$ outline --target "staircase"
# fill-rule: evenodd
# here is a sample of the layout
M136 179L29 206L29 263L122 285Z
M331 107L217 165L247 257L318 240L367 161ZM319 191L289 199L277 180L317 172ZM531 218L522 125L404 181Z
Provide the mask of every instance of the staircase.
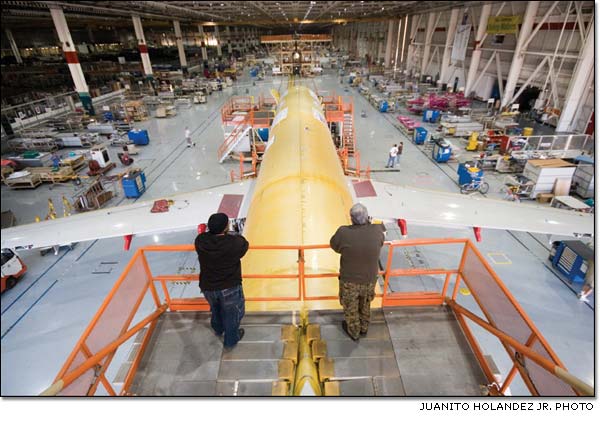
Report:
M225 160L235 147L248 133L251 127L245 119L238 124L225 140L218 150L218 155L219 163L221 163Z
M342 131L342 143L343 147L347 150L349 156L353 156L355 152L356 148L355 141L356 137L355 134L354 121L353 108L351 103L349 104L343 104L344 117Z

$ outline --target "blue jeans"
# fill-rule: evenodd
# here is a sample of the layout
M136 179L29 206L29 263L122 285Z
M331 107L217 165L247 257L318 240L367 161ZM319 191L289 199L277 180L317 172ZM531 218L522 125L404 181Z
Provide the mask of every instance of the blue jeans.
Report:
M396 161L396 157L389 156L388 161L386 167L395 167Z
M204 291L203 293L210 306L211 312L211 326L215 332L219 336L224 333L224 346L230 348L236 345L239 340L239 329L241 321L245 313L245 300L242 287L243 286L239 285L232 288L215 291Z

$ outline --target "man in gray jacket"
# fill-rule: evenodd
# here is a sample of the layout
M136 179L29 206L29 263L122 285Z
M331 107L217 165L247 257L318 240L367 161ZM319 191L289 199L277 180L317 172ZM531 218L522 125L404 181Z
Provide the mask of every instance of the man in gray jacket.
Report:
M367 335L370 319L370 305L375 295L375 286L379 269L378 262L381 248L385 239L385 226L381 224L371 224L366 207L358 202L350 210L352 225L340 226L329 242L333 250L341 254L340 262L339 291L340 303L343 307L345 319L341 326L351 339L358 340L360 335Z

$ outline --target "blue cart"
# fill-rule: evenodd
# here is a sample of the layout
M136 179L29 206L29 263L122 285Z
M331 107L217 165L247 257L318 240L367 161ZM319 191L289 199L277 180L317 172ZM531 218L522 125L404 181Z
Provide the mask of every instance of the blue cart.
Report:
M436 162L441 163L446 163L450 159L452 152L450 144L442 139L437 140L433 146L432 157Z
M122 185L124 192L126 198L138 198L145 192L146 188L145 184L146 180L145 175L143 171L134 171L125 176L122 180Z
M149 136L147 130L141 130L133 129L128 132L128 139L134 143L136 145L148 145L149 143Z
M594 254L593 250L582 242L576 241L558 241L553 244L549 258L554 268L567 277L570 282L581 284L584 282L586 273L588 269L587 260L594 260Z
M424 128L420 127L416 127L413 134L413 141L417 144L419 145L424 144L427 138L428 131Z
M462 186L466 184L470 184L474 179L479 179L483 177L483 170L476 168L474 164L466 162L459 164L457 173L459 178L459 185ZM477 170L470 170L475 169Z
M423 122L436 123L439 119L440 115L440 111L438 110L428 110L430 109L423 111Z

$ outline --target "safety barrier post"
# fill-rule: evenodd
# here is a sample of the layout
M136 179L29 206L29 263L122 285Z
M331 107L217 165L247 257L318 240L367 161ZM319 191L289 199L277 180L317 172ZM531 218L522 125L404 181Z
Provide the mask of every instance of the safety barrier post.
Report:
M244 157L243 153L240 153L240 157L239 162L240 160L239 169L240 172L239 177L240 181L242 181L244 178Z
M304 251L304 247L300 246L298 249L298 265L299 273L300 291L301 301L303 301L305 297L305 293L306 289L305 284L305 264Z
M451 273L446 273L446 275L442 291L441 295L444 299L446 296L446 294L450 279L450 277Z
M157 308L161 306L160 300L152 279L152 273L148 264L147 259L143 250L142 250L140 256L147 276L150 282L149 283L149 287Z
M452 300L456 300L457 295L461 280L467 253L467 248L469 248L469 246L467 242L465 242L462 255L457 274L455 281L455 285L453 291Z
M388 246L388 255L386 264L384 280L384 284L382 298L382 307L385 306L385 301L387 296L387 292L389 284L389 281L392 263L393 255L394 245L395 244L391 243Z

